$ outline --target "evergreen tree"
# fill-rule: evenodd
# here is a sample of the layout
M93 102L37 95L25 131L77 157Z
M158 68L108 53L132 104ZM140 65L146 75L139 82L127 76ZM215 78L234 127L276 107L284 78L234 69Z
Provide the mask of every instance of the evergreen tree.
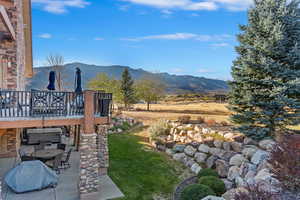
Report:
M129 72L127 67L123 72L122 74L121 87L122 96L124 105L126 109L128 109L131 103L132 105L135 101L134 80L131 78L131 76Z
M300 71L300 14L298 8L299 4L299 0L254 0L254 5L248 12L248 25L239 26L242 32L238 37L240 44L236 49L239 55L233 64L232 71L233 80L230 84L231 88L229 104L229 108L235 113L231 116L231 120L238 125L238 130L246 135L256 139L260 139L270 136L274 136L277 131L281 132L286 130L288 126L299 124Z

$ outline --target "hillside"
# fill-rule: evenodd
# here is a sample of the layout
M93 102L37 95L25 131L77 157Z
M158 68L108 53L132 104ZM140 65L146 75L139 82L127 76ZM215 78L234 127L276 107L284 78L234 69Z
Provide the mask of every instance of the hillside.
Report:
M154 73L148 72L142 69L134 69L129 67L129 71L134 79L139 79L145 76L151 76L157 79L161 80L166 84L168 93L182 93L186 92L191 93L213 91L224 91L228 90L228 86L225 81L213 79L209 79L202 77L189 76L173 75L166 73ZM89 65L81 63L71 63L65 65L63 69L63 76L64 84L66 88L71 90L74 88L74 84L75 68L78 67L82 70L83 87L86 87L88 81L95 77L99 73L105 73L114 78L120 79L123 70L128 67L122 66L103 66ZM29 84L28 89L34 88L37 89L45 89L48 83L48 75L50 70L51 72L51 67L40 67L35 69L34 67L35 75Z

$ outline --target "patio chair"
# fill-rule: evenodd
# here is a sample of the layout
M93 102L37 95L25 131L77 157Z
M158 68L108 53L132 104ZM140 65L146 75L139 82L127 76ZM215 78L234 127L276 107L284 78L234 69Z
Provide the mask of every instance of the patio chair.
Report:
M65 169L72 167L71 166L69 162L72 150L71 148L67 153L67 154L63 160L62 158L61 165L64 170Z
M57 143L57 149L59 149L65 151L66 147L66 144L59 143L58 145Z
M60 169L62 161L62 158L63 154L60 154L56 156L54 160L47 161L45 164L49 167L56 171L57 174L60 174Z

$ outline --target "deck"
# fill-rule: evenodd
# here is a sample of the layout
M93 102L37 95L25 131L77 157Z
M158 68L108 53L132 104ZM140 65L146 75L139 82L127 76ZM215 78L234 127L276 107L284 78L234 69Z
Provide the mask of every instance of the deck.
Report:
M91 123L98 124L105 124L110 122L112 98L112 94L94 91L85 91L81 93L70 92L34 91L0 91L0 128L4 129L7 128L23 128L36 127L59 126L67 126L84 124L86 122L85 117L92 119Z

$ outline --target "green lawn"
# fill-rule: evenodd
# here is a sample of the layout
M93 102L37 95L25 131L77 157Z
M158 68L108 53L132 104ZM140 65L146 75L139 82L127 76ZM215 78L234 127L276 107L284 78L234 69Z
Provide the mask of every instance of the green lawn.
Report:
M145 148L143 144L139 143L140 137L133 134L124 134L120 135L109 135L109 144L110 162L109 175L122 191L127 196L121 200L153 200L152 196L155 194L162 194L166 196L170 196L174 188L179 181L179 176L183 170L182 165L174 161L170 160L167 156L162 153L155 152L150 149Z

